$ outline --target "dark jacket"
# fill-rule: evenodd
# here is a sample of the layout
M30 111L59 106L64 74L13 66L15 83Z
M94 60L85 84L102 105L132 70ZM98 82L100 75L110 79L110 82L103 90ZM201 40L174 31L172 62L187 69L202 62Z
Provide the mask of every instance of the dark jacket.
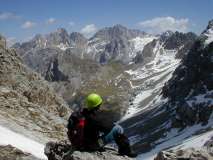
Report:
M68 127L68 136L72 144L79 150L96 150L100 148L98 140L100 139L100 133L104 134L103 135L103 136L110 132L111 128L112 127L108 128L103 125L104 124L104 120L102 121L96 119L97 117L98 111L89 111L88 109L84 108L83 110L72 113L69 119L67 129ZM81 132L78 136L73 138L70 135L75 127L79 122L79 120L84 120L83 125L84 125Z

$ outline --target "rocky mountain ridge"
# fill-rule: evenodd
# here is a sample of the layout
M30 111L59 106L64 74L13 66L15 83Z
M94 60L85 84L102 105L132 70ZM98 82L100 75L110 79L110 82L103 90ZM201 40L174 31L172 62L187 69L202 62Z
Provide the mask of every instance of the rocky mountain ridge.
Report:
M10 128L15 131L20 132L41 142L45 142L52 139L64 138L65 133L61 132L65 130L66 121L71 111L65 101L59 96L55 92L43 78L38 74L34 72L23 64L21 58L17 54L15 50L0 46L0 51L0 110L1 124ZM36 136L32 135L32 132L37 134Z
M183 58L182 63L175 71L172 78L166 83L163 89L163 95L169 98L170 102L177 105L177 118L183 119L182 123L192 124L196 122L202 121L203 122L207 122L212 112L213 108L212 104L213 94L212 89L213 91L213 84L212 86L213 78L213 63L212 59L213 53L213 44L211 41L207 46L205 41L209 38L202 39L209 31L213 29L211 20L208 25L206 30L202 33L199 39L195 42L192 48L187 55ZM195 113L189 113L189 107ZM185 117L186 121L183 120L184 119Z
M88 39L85 38L79 33L74 32L69 35L64 29L60 29L45 36L36 36L35 38L28 42L14 46L24 61L29 67L38 72L47 80L51 82L56 91L60 93L71 104L75 103L74 99L79 96L79 90L84 91L83 95L87 94L90 90L95 90L98 92L108 91L102 95L104 96L111 97L112 101L119 105L119 109L122 106L126 106L128 102L129 92L131 89L132 80L129 79L129 75L124 72L131 68L139 68L154 60L157 55L160 57L164 52L168 51L168 55L181 55L187 52L191 46L190 44L196 39L196 35L189 33L185 34L176 32L176 33L171 32L156 36L137 30L132 30L120 25L116 25L112 27L107 27L98 31L92 38ZM43 37L47 40L41 40L37 37ZM63 45L67 47L59 47ZM33 47L25 47L29 45ZM65 40L62 41L63 36ZM162 52L158 54L157 52ZM121 104L120 102L125 102Z
M31 40L27 42L20 44L18 43L13 46L23 58L32 53L37 52L42 49L50 48L55 49L59 49L63 51L67 50L71 54L73 54L81 58L89 58L101 63L107 63L110 61L119 61L123 63L130 63L137 54L142 54L143 48L151 41L160 37L161 41L165 41L165 49L173 49L180 46L184 47L184 44L190 43L192 41L196 38L196 35L192 33L185 33L172 32L163 34L157 36L146 33L139 30L129 29L121 25L116 25L112 27L107 27L100 30L92 37L89 39L85 38L82 34L75 32L68 34L65 29L61 28L56 31L46 35L37 35Z
M133 110L137 110L128 119L123 122L129 136L133 138L135 149L141 152L146 152L153 149L157 146L164 146L164 144L170 144L170 140L174 140L176 144L193 135L198 135L202 132L207 132L208 130L212 130L212 116L213 108L212 81L213 83L212 74L212 58L213 54L212 41L212 27L210 27L213 21L210 21L207 28L194 43L188 53L184 55L182 60L178 63L177 68L173 70L174 72L168 78L166 84L164 81L162 88L160 90L141 90L132 101L133 107L132 105ZM147 99L146 94L152 95L157 91L159 91L157 95L147 105L143 105ZM129 71L131 74L136 75L138 79L140 75L137 69L137 72ZM159 79L154 78L155 82ZM146 76L140 76L143 78Z

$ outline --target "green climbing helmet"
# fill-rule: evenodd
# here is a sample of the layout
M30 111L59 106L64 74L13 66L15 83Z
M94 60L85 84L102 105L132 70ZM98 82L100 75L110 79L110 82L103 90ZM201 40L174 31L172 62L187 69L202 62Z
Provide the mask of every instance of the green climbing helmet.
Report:
M102 99L101 96L95 93L92 93L88 95L86 99L86 104L88 109L91 110L97 107L102 103Z

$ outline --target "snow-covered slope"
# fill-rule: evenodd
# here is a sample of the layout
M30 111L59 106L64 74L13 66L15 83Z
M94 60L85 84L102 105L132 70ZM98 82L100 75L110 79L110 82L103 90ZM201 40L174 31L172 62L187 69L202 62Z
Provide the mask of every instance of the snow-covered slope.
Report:
M28 138L16 133L12 131L7 129L7 128L0 126L0 145L7 145L9 144L23 151L31 154L38 158L43 159L47 159L47 158L44 154L44 145L34 141Z
M213 40L213 29L209 29L207 33L206 34L207 38L208 37L206 41L206 44L208 44L212 42Z
M158 43L155 46L154 59L144 66L139 69L138 68L126 71L128 74L132 76L132 86L135 90L134 95L130 103L131 107L121 123L125 126L128 134L132 140L134 149L140 152L147 152L140 157L153 155L154 151L156 153L163 149L170 148L177 145L181 145L183 141L195 135L202 136L202 133L207 133L212 136L213 114L213 104L212 67L213 46L211 42L208 44L205 42L209 40L210 31L213 23L210 22L207 28L194 43L189 51L185 53L182 61L175 59L175 56L182 47L172 50L165 49L165 45ZM182 146L186 146L190 146L188 143Z
M213 127L212 129L213 122L212 122L208 124L210 125L204 126L206 127L200 125L196 125L192 127L189 127L179 133L176 129L172 130L170 133L169 132L167 137L160 140L162 142L149 152L142 154L137 157L138 160L154 160L154 159L158 153L162 150L168 149L170 150L185 149L192 148L201 149L206 142L213 137ZM195 133L207 129L207 127L209 131L199 134L196 135Z
M210 21L208 26L206 30L205 30L203 34L207 37L205 41L206 45L207 45L213 41L213 20L211 21Z
M134 51L135 53L139 51L143 51L145 45L146 45L152 41L157 38L157 37L149 35L147 35L143 37L137 37L130 40L129 41L133 43L134 47Z
M165 82L166 82L170 79L173 72L180 62L180 59L176 59L175 57L177 52L177 50L168 50L164 49L163 45L158 41L154 49L153 49L155 54L154 59L150 62L140 68L136 68L135 70L127 70L126 73L127 73L133 78L131 79L135 93L135 97L133 97L127 112L126 113L126 114L123 118L123 120L128 118L134 116L134 114L138 113L143 110L150 108L151 104L152 104L153 100L158 100L161 98L160 93L161 90ZM142 103L147 100L148 100L147 103Z

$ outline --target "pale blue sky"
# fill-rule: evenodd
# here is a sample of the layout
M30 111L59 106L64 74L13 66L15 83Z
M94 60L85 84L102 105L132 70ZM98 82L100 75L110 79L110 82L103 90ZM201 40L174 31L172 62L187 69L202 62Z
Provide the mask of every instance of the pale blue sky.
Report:
M61 27L66 28L69 32L76 31L81 32L90 37L94 32L103 27L117 24L121 24L130 28L139 29L155 33L161 32L167 29L183 31L191 31L199 33L205 28L209 20L213 18L213 0L1 0L0 11L0 33L12 40L20 41L26 40L38 33L49 33Z

